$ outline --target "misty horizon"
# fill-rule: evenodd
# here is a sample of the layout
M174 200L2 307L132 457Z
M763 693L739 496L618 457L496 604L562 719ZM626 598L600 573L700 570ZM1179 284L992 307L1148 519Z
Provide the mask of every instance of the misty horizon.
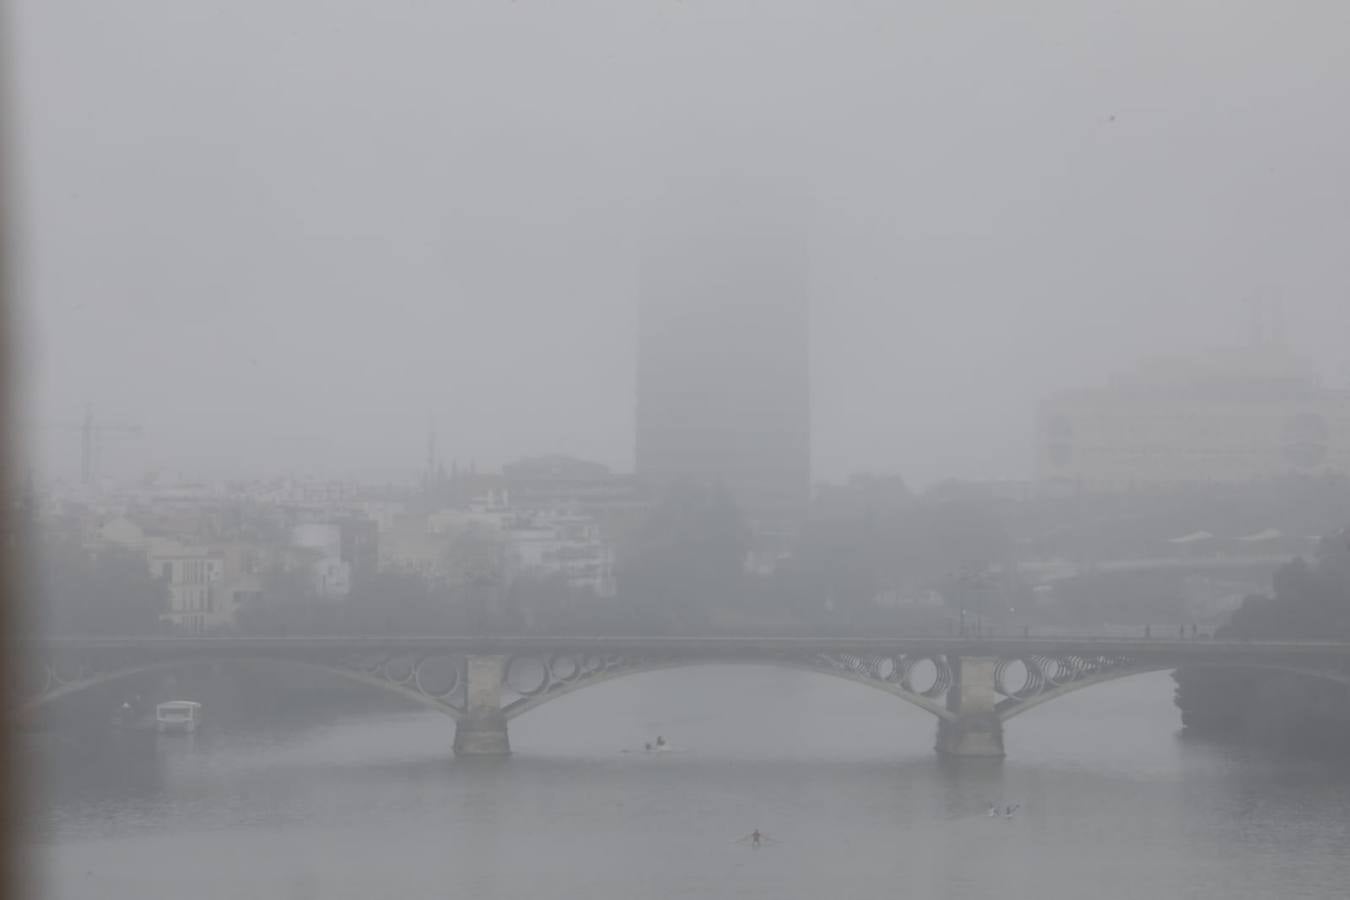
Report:
M17 385L34 459L68 479L79 472L77 425L84 408L144 425L144 439L106 447L109 474L133 476L149 468L209 479L304 469L323 475L413 473L421 467L428 419L435 418L443 457L489 469L521 456L561 452L632 470L639 277L656 199L673 179L754 172L795 184L806 197L811 332L812 479L835 481L864 470L899 474L910 483L1030 477L1036 403L1057 389L1096 385L1158 353L1191 354L1247 342L1255 305L1279 306L1290 344L1313 359L1329 384L1347 383L1343 331L1350 273L1340 246L1350 220L1340 162L1349 155L1350 63L1337 51L1343 10L1330 4L1286 17L1261 4L1227 4L1222 11L1129 5L1106 17L1082 8L1048 18L800 3L731 11L690 4L557 10L523 4L424 9L386 17L357 5L291 3L260 19L239 6L209 12L123 4L114 18L74 4L17 3L14 18L23 290L15 321L23 373ZM71 27L93 14L99 28Z

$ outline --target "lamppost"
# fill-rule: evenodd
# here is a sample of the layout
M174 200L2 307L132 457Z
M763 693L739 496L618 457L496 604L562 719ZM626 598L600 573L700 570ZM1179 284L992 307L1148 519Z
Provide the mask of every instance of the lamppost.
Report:
M995 586L985 571L974 564L968 564L954 579L959 591L961 633L965 635L965 615L967 605L972 605L975 619L974 627L975 637L981 637L983 630L983 619L987 618L985 607L988 599L984 589ZM969 604L971 590L977 591L974 604Z

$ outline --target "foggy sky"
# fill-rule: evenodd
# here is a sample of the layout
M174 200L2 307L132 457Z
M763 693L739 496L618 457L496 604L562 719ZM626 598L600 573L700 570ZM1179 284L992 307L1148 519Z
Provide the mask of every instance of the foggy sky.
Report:
M1046 390L1102 381L1148 352L1197 350L1247 339L1253 300L1278 301L1291 339L1336 383L1346 382L1350 307L1350 53L1350 3L1154 0L946 4L937 2L409 0L14 0L12 7L25 247L19 383L45 470L78 473L78 436L47 426L77 422L84 403L148 429L122 464L211 475L280 470L310 456L318 470L375 473L420 466L429 416L435 415L445 456L492 466L526 453L566 452L631 467L637 290L647 202L672 177L751 172L797 181L810 202L814 475L834 479L862 469L899 473L918 485L944 477L1027 478L1034 404Z

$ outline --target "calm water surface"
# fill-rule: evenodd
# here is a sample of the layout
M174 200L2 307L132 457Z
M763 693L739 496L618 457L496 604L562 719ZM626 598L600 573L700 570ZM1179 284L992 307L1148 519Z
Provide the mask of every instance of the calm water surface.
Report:
M138 734L38 748L40 793L27 852L40 894L61 898L251 898L585 897L606 900L685 897L808 898L880 896L926 898L1330 898L1350 895L1350 766L1287 761L1181 738L1168 675L1143 676L1094 688L1047 704L1009 723L1007 761L944 764L932 752L935 723L930 716L878 691L805 673L738 667L651 673L596 686L547 705L511 723L515 754L510 760L454 762L448 757L454 724L435 713L361 702L339 712L253 717L234 708L194 736ZM734 840L757 826L777 842L756 851ZM989 803L1022 803L1012 821L989 819ZM639 749L660 732L676 751L649 756Z

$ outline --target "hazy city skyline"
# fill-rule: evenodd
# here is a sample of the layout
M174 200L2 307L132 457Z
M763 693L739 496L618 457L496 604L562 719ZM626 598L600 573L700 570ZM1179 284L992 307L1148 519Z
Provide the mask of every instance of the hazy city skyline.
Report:
M835 479L859 470L892 471L919 485L945 477L1024 478L1031 470L1035 402L1054 389L1101 382L1145 356L1244 342L1254 301L1281 305L1291 343L1315 359L1330 383L1345 383L1350 267L1342 251L1350 213L1341 161L1350 155L1350 62L1339 50L1348 12L1340 3L1304 4L1295 15L1266 4L1097 4L1045 14L800 3L728 8L687 3L407 7L399 14L349 2L207 8L26 2L15 3L14 34L24 273L16 380L43 463L68 477L79 473L78 435L48 426L77 423L84 407L144 424L148 462L190 475L248 474L311 462L318 471L415 471L433 415L445 455L491 467L523 454L562 452L632 467L638 274L649 201L675 176L750 171L798 181L810 198L814 477Z

